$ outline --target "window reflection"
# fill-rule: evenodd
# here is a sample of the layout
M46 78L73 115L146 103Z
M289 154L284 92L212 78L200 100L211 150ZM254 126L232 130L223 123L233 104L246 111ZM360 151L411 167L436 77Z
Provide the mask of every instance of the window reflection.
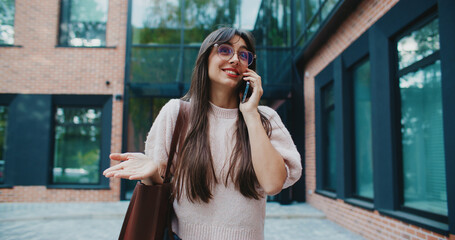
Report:
M168 48L164 47L144 48L138 47L132 49L131 58L131 72L130 81L137 83L161 83L178 82L179 78L179 70L181 66L180 61L180 48ZM194 66L194 61L191 66Z
M131 25L132 23L133 40L133 44L176 44L180 43L181 33L180 34L181 24L180 0L163 1L153 0L133 0L132 14Z
M239 0L231 0L227 1L219 0L202 0L204 1L187 0L185 6L185 37L184 42L187 44L201 43L208 34L213 31L215 26L225 25L226 26L233 26L237 17Z
M401 119L401 123L404 175L404 186L405 206L439 214L447 216L447 202L445 168L445 160L443 134L441 80L440 61L434 62L434 64L405 75L400 78L401 108L402 115Z
M57 107L55 115L55 134L54 153L53 176L53 183L58 184L98 184L100 173L100 154L101 132L101 108L85 108Z
M398 68L404 70L399 73L399 86L401 102L401 139L402 155L403 206L442 216L448 216L447 199L444 142L441 75L441 62L438 58L439 44L438 19L434 19L422 27L397 40Z
M14 29L15 9L15 1L13 0L0 0L0 45L13 45L14 43Z
M338 1L336 0L325 0L321 9L321 19L324 19L328 17L328 16L332 11Z
M316 32L320 29L322 25L327 19L334 10L342 1L338 0L295 0L295 10L294 14L295 18L295 27L296 37L294 42L297 46L297 50L300 50L307 45L308 41L310 41Z
M354 67L353 77L354 85L354 127L355 135L354 133L355 141L355 195L362 197L372 199L374 194L373 191L372 143L371 107L371 93L370 84L371 80L370 75L370 60L365 60Z
M438 30L439 22L437 18L423 27L402 38L398 42L397 47L399 62L399 69L402 69L432 54L436 51L440 49L439 42L439 34Z
M276 46L285 47L290 45L290 1L270 0L266 4L262 4L259 13L256 24L254 28L253 33L256 38L256 42L258 46Z
M305 16L306 22L310 22L310 21L316 14L319 8L319 0L304 0L305 4Z
M132 47L130 63L130 81L137 83L189 83L199 47L204 38L212 31L222 26L232 26L238 28L250 30L256 38L258 60L257 67L265 83L276 83L282 86L290 85L291 78L281 72L277 72L272 66L280 66L290 70L290 66L285 61L289 60L291 54L289 49L290 39L290 1L270 0L266 1L256 0L249 1L233 0L226 1L218 0L179 0L167 1L145 0L133 0L131 19L132 31Z
M61 7L60 40L60 45L81 47L82 46L89 47L106 46L106 28L108 4L108 0L63 0Z

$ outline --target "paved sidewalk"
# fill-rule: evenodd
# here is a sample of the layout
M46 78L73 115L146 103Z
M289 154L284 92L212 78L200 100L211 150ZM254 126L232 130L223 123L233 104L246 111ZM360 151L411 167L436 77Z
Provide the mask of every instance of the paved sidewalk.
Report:
M82 203L0 203L0 240L52 240L56 239L81 240L108 240L117 239L128 204L125 200L120 202ZM326 219L324 214L320 211L305 203L294 204L282 206L277 203L267 203L265 227L265 240L285 240L322 239L326 240L335 239L339 240L364 239L357 235Z

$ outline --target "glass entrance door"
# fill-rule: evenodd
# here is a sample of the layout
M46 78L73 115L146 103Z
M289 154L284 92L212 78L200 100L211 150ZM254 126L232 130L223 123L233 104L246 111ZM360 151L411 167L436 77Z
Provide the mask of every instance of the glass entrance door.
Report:
M131 94L128 100L128 104L127 135L127 147L126 152L139 152L144 153L146 138L154 120L163 106L171 99L167 98L162 98L150 96L139 96ZM126 180L122 180L122 193L121 200L130 200L137 181Z

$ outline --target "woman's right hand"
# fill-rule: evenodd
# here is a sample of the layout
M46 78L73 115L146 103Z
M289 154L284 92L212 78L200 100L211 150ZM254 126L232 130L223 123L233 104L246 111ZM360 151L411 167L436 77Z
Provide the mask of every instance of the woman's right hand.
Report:
M107 169L103 173L103 175L108 178L112 177L115 178L122 178L132 180L141 180L145 184L149 185L153 183L161 184L163 179L159 176L158 165L142 153L110 153L110 160L121 161L121 162Z

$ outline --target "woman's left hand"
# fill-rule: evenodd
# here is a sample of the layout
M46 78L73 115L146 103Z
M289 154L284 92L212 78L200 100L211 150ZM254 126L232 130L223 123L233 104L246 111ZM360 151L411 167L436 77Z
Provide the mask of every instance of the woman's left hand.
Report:
M252 93L250 97L246 99L244 103L240 103L240 104L239 108L242 113L244 116L250 114L258 114L257 109L261 98L263 93L261 78L256 72L250 69L247 69L243 74L243 80L245 81L249 81L250 83L250 88L252 91ZM240 100L242 97L244 96L240 96Z

